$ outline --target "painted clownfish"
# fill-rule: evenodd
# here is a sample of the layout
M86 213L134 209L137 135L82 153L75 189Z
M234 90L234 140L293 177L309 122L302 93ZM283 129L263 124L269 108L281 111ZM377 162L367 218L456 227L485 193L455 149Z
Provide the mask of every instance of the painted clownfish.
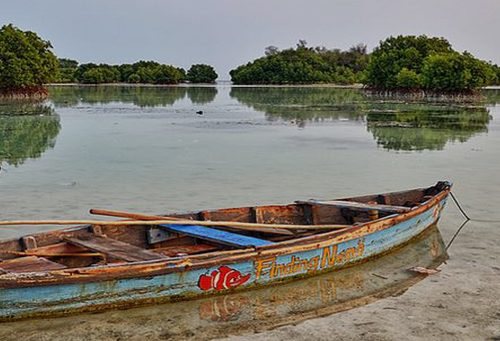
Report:
M202 274L199 278L198 284L199 288L203 290L207 290L214 289L218 291L221 290L233 288L241 285L248 281L251 275L249 274L243 276L239 271L230 268L226 266L222 266L217 270L212 271L210 275Z

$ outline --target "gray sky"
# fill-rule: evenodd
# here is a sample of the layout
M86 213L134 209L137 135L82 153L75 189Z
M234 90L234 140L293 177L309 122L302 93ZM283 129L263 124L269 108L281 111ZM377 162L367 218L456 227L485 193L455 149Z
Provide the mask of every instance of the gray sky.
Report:
M313 0L306 1L286 0L104 0L0 0L0 24L11 23L25 30L33 30L52 43L57 56L76 59L81 62L97 62L116 63L133 62L141 59L157 61L187 68L194 63L207 63L215 66L221 79L229 79L228 70L262 55L266 46L273 45L283 48L294 46L299 39L305 39L310 46L322 45L328 48L338 47L344 49L361 42L366 43L370 50L382 39L390 35L405 34L423 34L446 37L458 51L468 50L480 58L500 64L500 0L476 0L472 1L444 0Z

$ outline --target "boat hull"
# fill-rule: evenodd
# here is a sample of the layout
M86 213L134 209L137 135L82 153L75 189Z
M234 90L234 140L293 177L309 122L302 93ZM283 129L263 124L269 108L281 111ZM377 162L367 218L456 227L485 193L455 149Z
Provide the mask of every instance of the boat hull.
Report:
M444 195L424 210L406 219L398 220L385 227L370 229L369 225L354 232L345 234L344 239L333 238L318 242L314 248L289 247L277 252L270 249L255 253L250 257L240 257L207 267L200 268L185 266L183 271L173 271L153 276L59 284L26 286L0 289L0 320L9 320L36 316L59 315L78 312L102 310L117 307L125 307L157 302L173 301L194 298L205 295L226 293L230 290L241 290L270 285L285 281L351 266L388 252L394 248L405 244L431 226L436 223L448 196Z

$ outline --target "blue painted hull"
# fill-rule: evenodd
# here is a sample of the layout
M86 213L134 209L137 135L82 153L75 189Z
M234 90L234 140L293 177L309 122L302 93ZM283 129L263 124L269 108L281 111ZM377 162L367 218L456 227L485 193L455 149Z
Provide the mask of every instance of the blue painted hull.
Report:
M190 269L141 278L127 278L90 282L21 287L0 289L0 320L5 320L43 315L59 315L71 312L107 309L111 307L130 306L155 301L179 300L206 295L267 285L296 277L313 275L322 272L342 268L384 253L407 242L421 233L439 219L440 211L447 201L445 196L439 203L411 218L396 223L390 226L367 233L352 234L349 239L341 240L334 238L318 243L315 248L303 249L290 247L288 251L278 253L270 249L253 256L208 268Z

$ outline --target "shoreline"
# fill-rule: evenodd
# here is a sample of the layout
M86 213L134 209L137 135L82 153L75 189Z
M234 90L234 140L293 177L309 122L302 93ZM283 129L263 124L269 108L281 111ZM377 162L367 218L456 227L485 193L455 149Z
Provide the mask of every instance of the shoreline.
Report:
M195 87L211 87L226 86L242 88L322 88L320 87L329 88L361 89L365 86L361 84L344 85L336 84L285 84L281 85L275 84L263 85L265 84L245 85L241 85L233 84L229 81L221 81L214 84L202 83L190 83L168 84L130 83L109 83L93 84L71 83L52 83L46 84L46 86L53 87L99 87L103 86L110 87L135 87L156 88Z
M149 88L174 88L209 87L207 88L220 87L247 88L326 88L349 89L358 89L376 92L385 92L383 91L374 91L369 89L364 85L360 83L350 84L346 85L330 83L300 84L254 84L248 85L238 84L234 84L230 81L220 81L213 84L205 83L190 83L168 84L131 83L106 83L94 84L72 83L50 83L45 85L49 87L126 87ZM500 90L500 85L493 85L480 88L479 91L490 90ZM402 95L411 96L413 93L400 93L400 97ZM435 97L435 94L432 94L428 97ZM449 96L445 93L440 96ZM450 96L456 96L456 94L450 94Z

